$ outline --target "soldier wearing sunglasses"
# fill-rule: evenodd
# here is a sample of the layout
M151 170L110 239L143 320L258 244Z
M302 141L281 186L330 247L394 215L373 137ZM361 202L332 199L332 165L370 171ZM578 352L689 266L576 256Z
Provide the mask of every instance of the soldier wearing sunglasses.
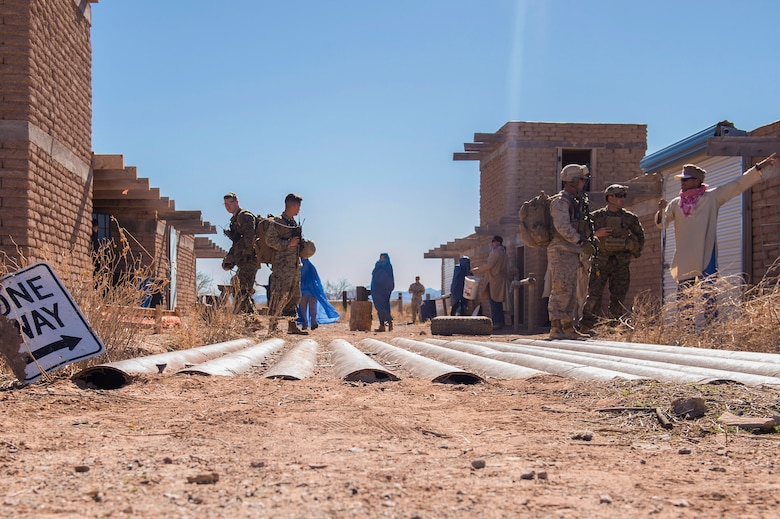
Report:
M610 297L608 311L608 316L613 319L621 317L627 310L624 303L630 284L630 263L632 257L639 258L645 242L644 230L637 216L633 213L624 209L628 186L613 183L604 192L607 205L591 214L599 241L598 255L594 258L589 280L588 294L583 313L583 318L580 324L580 332L588 333L602 313L602 296L605 286L609 285Z

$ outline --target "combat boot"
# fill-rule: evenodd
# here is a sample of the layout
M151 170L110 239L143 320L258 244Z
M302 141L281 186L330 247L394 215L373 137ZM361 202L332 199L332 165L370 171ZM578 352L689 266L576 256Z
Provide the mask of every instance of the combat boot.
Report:
M561 320L555 319L551 319L551 326L550 331L549 338L553 340L569 340L573 339L573 337L565 333L563 329L561 324Z
M385 325L382 321L379 326L375 331L378 332L385 332L386 330Z
M308 331L302 330L298 327L296 322L295 319L290 319L288 322L288 329L287 333L289 334L304 335L309 335Z
M590 337L589 335L580 333L574 326L572 320L561 320L561 325L563 330L565 334L569 335L573 339L577 340L581 340L586 339Z
M388 324L388 331L393 331L393 321L389 321Z

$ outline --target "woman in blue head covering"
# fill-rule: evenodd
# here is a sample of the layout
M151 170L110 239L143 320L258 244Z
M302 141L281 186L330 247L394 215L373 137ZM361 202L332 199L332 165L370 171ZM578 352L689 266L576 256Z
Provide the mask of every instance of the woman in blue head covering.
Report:
M384 332L387 326L391 332L393 328L392 317L390 313L390 297L394 287L394 278L392 265L388 253L381 253L379 259L376 263L372 273L372 277L370 287L372 300L378 315L380 325L376 331Z
M468 315L468 309L469 301L463 297L465 281L465 277L472 275L470 264L470 258L467 256L461 256L458 265L455 266L450 290L452 301L451 315Z
M320 324L329 324L338 321L340 316L335 308L329 302L316 268L310 260L306 258L301 259L302 266L300 272L301 299L297 307L298 321L304 330L310 325L311 330L317 329Z

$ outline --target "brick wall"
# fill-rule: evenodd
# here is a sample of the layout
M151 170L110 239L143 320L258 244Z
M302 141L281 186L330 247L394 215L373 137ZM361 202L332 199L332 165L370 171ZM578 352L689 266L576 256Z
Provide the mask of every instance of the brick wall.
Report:
M12 263L20 260L17 249L30 261L66 255L74 272L92 267L89 258L89 238L91 231L91 201L89 171L91 152L91 52L89 19L73 0L17 0L0 5L0 29L3 37L0 43L0 197L0 252L8 256Z
M778 202L780 198L780 177L756 184L752 189L751 202L752 236L752 272L750 272L752 282L757 283L766 275L776 276L780 275L780 269L769 269L780 256L780 236L777 231L780 226L780 206ZM780 120L771 124L753 130L749 135L757 137L780 137ZM758 162L766 157L752 157L752 163Z
M194 252L194 236L191 235L179 234L177 252L177 307L185 309L195 306L197 298L197 282L192 281L197 279L196 266L196 260Z
M503 218L516 216L523 202L544 191L550 194L560 191L559 174L560 170L559 153L561 149L591 149L592 172L591 191L602 191L611 183L627 181L643 174L639 164L646 151L646 125L635 124L542 123L534 122L508 122L496 134L496 141L480 154L480 226L490 226ZM510 262L513 267L519 264L516 251L524 252L525 278L531 271L539 281L535 289L535 297L539 297L537 323L546 321L546 311L541 303L544 275L547 263L545 250L524 247L514 227L503 226L501 233L508 250ZM652 283L642 280L644 273L640 262L637 269L643 272L637 284L637 290L649 288ZM488 251L490 236L485 235L483 250ZM527 291L524 304L528 304ZM479 254L476 261L482 260Z

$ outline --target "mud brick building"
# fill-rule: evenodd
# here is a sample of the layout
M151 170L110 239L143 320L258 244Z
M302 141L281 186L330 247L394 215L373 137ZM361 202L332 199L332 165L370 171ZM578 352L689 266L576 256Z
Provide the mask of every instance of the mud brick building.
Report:
M196 238L195 234L215 234L215 228L201 219L200 211L176 211L173 202L162 196L122 163L121 156L92 156L92 53L90 37L92 0L3 0L0 4L0 254L7 265L19 264L21 257L33 261L54 257L66 257L73 273L91 269L90 244L93 216L98 217L102 237L115 238L116 223L130 229L143 247L132 251L158 275L171 281L167 306L194 304L196 297L195 257L218 257L225 252L205 238Z
M660 183L651 178L628 182L642 174L639 163L646 150L646 125L635 124L558 123L513 121L507 123L495 133L475 133L474 142L464 144L464 152L454 153L453 159L479 161L480 187L480 220L474 234L440 246L427 252L425 258L443 258L443 292L448 292L454 262L462 255L470 256L473 267L484 264L488 255L491 236L502 235L516 279L524 279L532 273L537 280L533 296L538 299L536 323L546 321L545 307L541 300L546 262L546 250L526 247L518 233L518 212L523 203L544 191L550 195L562 189L558 174L564 165L573 163L589 165L592 177L587 187L593 209L603 206L605 202L601 193L608 185L618 182L631 184L627 204L632 204L648 213L660 193ZM653 254L661 252L650 247L633 268L636 275L629 297L653 286L652 276L644 276L644 262L651 263ZM646 228L651 216L640 215ZM528 290L521 301L523 307L528 304ZM653 239L651 226L647 244L659 241ZM512 312L511 305L505 305L505 311ZM490 307L483 301L482 309Z
M476 133L473 142L464 144L465 152L453 153L454 160L479 160L480 178L480 222L472 235L451 241L427 252L425 258L442 258L442 293L448 293L454 264L462 254L471 257L473 265L485 264L491 235L502 235L517 280L533 275L538 280L533 292L536 300L536 324L546 320L542 295L542 285L546 264L546 251L526 247L517 231L517 214L522 203L543 191L553 193L560 190L557 173L568 163L588 164L593 176L587 189L592 211L604 205L603 189L610 184L618 182L629 185L626 208L638 215L645 230L646 242L641 258L631 260L632 282L626 303L630 305L639 294L655 298L673 298L677 290L668 268L676 246L672 227L662 233L653 222L660 196L671 199L679 193L679 181L673 178L687 162L697 163L708 171L707 182L712 185L720 185L734 179L751 166L773 152L780 153L780 121L749 131L740 130L728 121L723 121L646 156L646 127L642 125L509 122L494 134ZM780 234L776 231L780 226L780 179L772 179L758 184L721 208L718 224L719 269L722 274L754 284L766 276L776 278L780 273ZM521 300L520 319L526 319L524 309L529 297L527 290ZM512 313L511 305L504 305L507 313ZM483 310L488 308L487 301L481 301Z

